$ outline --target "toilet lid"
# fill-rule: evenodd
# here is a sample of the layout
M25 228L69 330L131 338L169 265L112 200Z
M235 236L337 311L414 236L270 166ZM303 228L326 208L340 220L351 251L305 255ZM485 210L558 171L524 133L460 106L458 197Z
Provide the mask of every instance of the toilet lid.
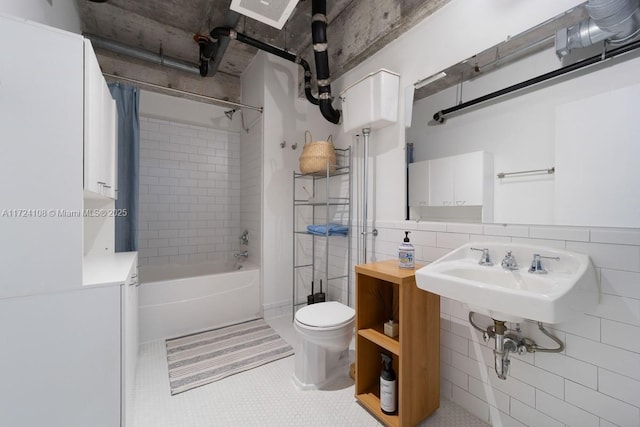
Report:
M336 326L347 323L355 318L355 310L352 308L338 302L330 301L331 302L316 303L302 308L296 312L295 319L300 323L309 326L324 328Z

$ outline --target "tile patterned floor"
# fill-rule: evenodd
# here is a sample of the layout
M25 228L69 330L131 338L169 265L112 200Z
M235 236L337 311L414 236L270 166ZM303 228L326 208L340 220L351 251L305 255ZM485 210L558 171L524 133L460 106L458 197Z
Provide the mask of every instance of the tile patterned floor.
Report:
M294 385L292 379L295 355L175 396L170 396L164 340L141 345L136 379L133 421L133 427L159 427L266 426L282 427L287 426L380 426L381 424L355 401L353 382L346 376L334 383L330 390L299 391ZM474 427L484 427L486 424L450 401L443 399L439 410L419 426ZM273 328L286 340L294 346L295 338L290 316L268 320Z

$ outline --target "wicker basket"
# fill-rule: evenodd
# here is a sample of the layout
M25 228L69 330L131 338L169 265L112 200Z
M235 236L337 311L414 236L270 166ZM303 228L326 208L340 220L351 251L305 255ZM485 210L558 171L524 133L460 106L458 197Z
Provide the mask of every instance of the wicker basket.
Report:
M312 137L310 131L305 131L305 143L299 159L299 165L301 173L314 173L325 172L326 174L328 164L330 174L336 170L336 156L331 134L326 141L316 141L312 142Z

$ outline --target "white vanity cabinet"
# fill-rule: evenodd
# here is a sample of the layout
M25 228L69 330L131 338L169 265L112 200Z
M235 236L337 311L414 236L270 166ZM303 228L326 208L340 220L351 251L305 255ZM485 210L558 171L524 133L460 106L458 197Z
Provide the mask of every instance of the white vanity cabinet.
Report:
M429 160L428 168L429 172L429 206L442 206L446 207L457 206L483 206L491 202L490 198L492 185L492 166L491 157L488 153L480 151L436 159Z
M3 344L0 354L0 364L4 366L0 391L0 424L4 426L97 427L117 427L121 425L120 403L121 335L120 325L121 309L120 286L105 287L90 287L63 292L34 295L17 298L0 299L0 340Z
M117 199L117 115L115 103L104 79L95 54L89 40L84 40L84 179L85 194L89 197L105 197L113 199Z
M132 413L135 375L138 352L138 285L137 252L121 252L116 253L86 256L84 262L84 286L90 288L97 288L104 287L117 288L119 297L115 303L119 316L116 323L119 340L118 344L120 365L117 370L112 371L111 375L118 379L119 388L115 394L118 402L118 423L112 425L125 427L132 425Z

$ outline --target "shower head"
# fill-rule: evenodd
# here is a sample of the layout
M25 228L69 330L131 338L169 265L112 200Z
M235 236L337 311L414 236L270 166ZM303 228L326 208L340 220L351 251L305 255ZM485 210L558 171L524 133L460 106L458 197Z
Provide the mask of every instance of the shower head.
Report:
M236 109L232 109L224 112L225 116L230 120L232 120L233 114L237 111Z

